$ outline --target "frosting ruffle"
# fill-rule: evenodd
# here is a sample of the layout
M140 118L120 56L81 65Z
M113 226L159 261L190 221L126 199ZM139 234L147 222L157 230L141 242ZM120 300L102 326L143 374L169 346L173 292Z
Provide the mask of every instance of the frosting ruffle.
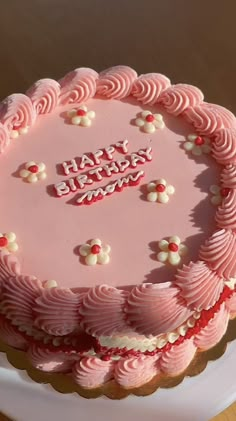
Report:
M60 93L60 87L59 83L52 79L46 79L46 78L37 81L25 94L30 98L34 108L37 114L45 114L49 113L58 105L58 101Z
M112 99L121 99L127 97L131 92L132 86L137 77L137 73L131 68L127 66L116 66L108 69L104 71L99 74L99 78L97 82L97 94Z
M196 87L191 85L183 84L177 84L170 87L163 92L159 99L159 102L162 103L166 110L171 114L178 116L190 107L194 107L198 105L203 102L204 98L203 93Z
M205 245L201 246L199 257L208 264L209 268L213 270L221 277L227 280L232 277L236 277L236 234L229 230L222 229L222 230L216 232L206 241Z
M183 372L189 365L193 358L195 354L197 349L193 342L193 339L188 339L181 344L173 346L170 350L163 353L159 359L158 364L162 372L170 376L175 376Z
M215 218L217 225L221 228L230 229L235 232L236 232L236 190L232 189L224 199L223 198L222 204L217 210Z
M0 250L0 296L1 298L2 289L5 284L9 279L10 278L20 274L20 265L17 259L14 255L9 253L6 251L2 250L1 252Z
M34 322L35 326L41 329L45 332L57 336L61 336L66 335L76 330L79 325L79 320L78 311L80 299L79 294L74 294L70 289L53 288L43 290L41 295L36 299L36 303L34 307L34 313L36 316Z
M6 127L9 132L11 132L13 128L17 129L18 128L31 126L34 122L36 117L36 113L34 109L31 101L29 97L23 94L14 94L9 96L1 103L0 112L0 120L5 127Z
M69 73L63 78L58 81L61 87L61 91L59 101L61 105L80 103L84 102L95 95L96 91L96 81L99 75L95 71L89 68L78 68Z
M17 333L13 326L4 317L0 317L0 339L10 346L22 350L26 350L28 347L28 343L24 337L19 333Z
M105 285L101 285L90 289L88 293L83 297L79 312L81 316L81 325L87 333L97 336L107 336L123 330L127 327L125 321L125 314L123 310L127 295L127 292Z
M72 355L70 358L66 353L60 351L54 352L46 348L41 347L36 344L32 344L29 348L27 354L29 360L32 365L39 370L47 372L55 372L66 373L71 371L73 365L76 358L77 357Z
M188 306L193 310L200 311L204 309L208 309L214 305L219 298L224 286L223 280L215 273L210 270L204 262L199 261L196 263L189 262L191 263L187 266L185 265L180 269L177 272L176 278L174 282L181 290L181 296L185 299Z
M150 74L145 74L138 77L134 82L132 88L132 93L131 91L132 96L136 98L136 99L144 104L151 104L149 105L155 104L158 100L162 92L168 88L171 84L169 79L162 74L154 73L148 73Z
M232 164L236 165L236 129L221 129L220 131L219 129L215 135L214 143L213 141L212 146L212 154L218 163L225 165L228 164Z
M180 290L168 282L161 284L154 284L148 283L140 285L132 289L127 301L126 312L128 321L137 332L141 334L147 335L151 334L155 336L171 331L183 323L192 314L190 310L186 308L184 300L179 296Z
M226 304L226 309L230 312L230 316L233 317L236 315L236 293L234 293L227 301L226 299L225 306Z
M113 378L114 366L114 362L110 361L104 361L96 357L83 357L80 361L76 363L73 369L73 377L76 383L82 387L86 389L91 389L99 387Z
M147 383L155 376L160 372L157 366L157 362L158 356L155 357L142 355L138 357L121 358L117 363L115 367L115 371L114 375L115 379L119 385L126 389L135 388L139 387Z
M228 164L223 170L221 174L221 180L224 188L225 187L235 189L236 189L236 166L231 164Z
M219 311L215 315L213 319L209 321L208 325L204 328L195 336L194 343L197 347L203 350L209 349L216 345L220 340L224 334L227 328L229 318L229 314L223 302Z
M2 154L5 150L9 144L10 142L9 134L8 133L4 126L0 123L0 154Z

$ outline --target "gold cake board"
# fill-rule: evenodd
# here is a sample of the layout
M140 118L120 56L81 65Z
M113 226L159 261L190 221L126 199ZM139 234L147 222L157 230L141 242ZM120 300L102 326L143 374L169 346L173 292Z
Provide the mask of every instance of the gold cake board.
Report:
M6 354L7 358L11 365L18 369L25 370L30 378L34 381L41 384L50 384L56 391L64 394L77 392L80 396L88 399L93 398L97 398L103 395L111 399L122 399L131 394L138 396L146 396L151 394L160 388L173 388L182 382L185 377L192 377L197 375L205 369L209 361L213 361L218 359L225 353L228 343L236 339L236 319L229 321L228 329L226 333L218 344L210 350L202 352L198 352L194 359L186 370L180 375L172 378L158 375L153 378L149 383L139 388L126 390L121 388L115 381L111 381L102 387L94 390L85 390L74 383L73 379L69 375L54 373L45 373L32 367L28 361L24 352L14 349L0 341L0 351Z

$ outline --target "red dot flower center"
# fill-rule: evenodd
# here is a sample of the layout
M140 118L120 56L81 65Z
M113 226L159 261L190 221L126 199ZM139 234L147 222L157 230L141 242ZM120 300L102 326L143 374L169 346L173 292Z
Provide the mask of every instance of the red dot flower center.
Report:
M38 171L38 166L36 165L32 165L27 169L32 173L37 173Z
M164 184L157 184L156 187L156 191L160 193L165 191L166 188Z
M99 254L101 250L101 246L97 244L96 244L92 246L91 249L91 253L94 254Z
M154 117L152 114L148 114L145 119L146 121L150 123L151 122L153 122L155 118Z
M225 197L229 194L230 190L229 188L222 188L220 191L221 196L224 197Z
M77 110L77 115L81 117L86 115L86 111L82 109L78 109L80 110Z
M4 237L0 237L0 247L6 247L8 243L8 242L7 238L3 236Z
M204 139L200 136L198 136L195 140L195 142L194 140L195 145L200 146L204 144L205 143Z
M168 247L170 251L175 252L177 252L179 248L179 246L175 243L169 243Z

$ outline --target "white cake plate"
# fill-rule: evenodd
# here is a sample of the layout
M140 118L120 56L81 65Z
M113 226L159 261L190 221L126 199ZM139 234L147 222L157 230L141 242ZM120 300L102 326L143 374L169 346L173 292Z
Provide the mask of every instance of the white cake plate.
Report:
M0 353L0 410L17 421L41 421L45 420L62 421L73 421L77 420L88 421L189 421L207 421L232 403L236 398L236 341L228 344L227 351L218 361L209 362L207 368L198 376L184 379L182 383L173 389L160 389L151 396L143 397L130 396L120 401L113 401L103 397L92 400L87 400L75 394L61 394L57 392L49 385L35 383L28 377L26 372L11 367L6 358L5 354Z

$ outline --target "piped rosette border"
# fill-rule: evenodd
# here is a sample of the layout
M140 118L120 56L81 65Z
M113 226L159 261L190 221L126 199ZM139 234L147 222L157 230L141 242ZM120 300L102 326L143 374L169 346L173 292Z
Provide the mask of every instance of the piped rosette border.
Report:
M180 116L193 125L195 133L210 138L212 157L222 166L221 187L230 190L216 211L216 230L199 251L199 260L179 268L173 281L161 284L145 284L134 286L129 291L104 285L79 291L57 288L47 288L44 283L34 277L22 274L17 258L6 252L0 251L0 338L11 346L26 351L29 360L35 368L48 372L70 372L77 384L88 389L96 388L113 378L122 387L128 389L137 388L150 381L153 376L160 374L175 376L184 371L199 350L206 350L217 344L226 331L229 319L236 316L236 119L232 113L220 106L204 102L203 94L198 88L185 84L171 85L169 79L157 72L138 76L134 70L125 66L117 66L104 71L99 74L92 69L82 68L74 70L57 82L51 79L43 79L35 83L25 94L13 94L0 104L0 153L4 152L14 137L29 130L39 114L51 113L55 108L69 104L82 104L95 95L118 100L131 96L142 104L152 105L161 104L167 112L175 116Z

